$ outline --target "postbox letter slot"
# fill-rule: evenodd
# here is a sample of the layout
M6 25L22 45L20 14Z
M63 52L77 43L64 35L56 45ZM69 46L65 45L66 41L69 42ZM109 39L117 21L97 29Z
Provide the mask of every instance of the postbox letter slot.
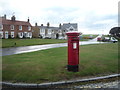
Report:
M73 49L77 49L77 43L73 43Z

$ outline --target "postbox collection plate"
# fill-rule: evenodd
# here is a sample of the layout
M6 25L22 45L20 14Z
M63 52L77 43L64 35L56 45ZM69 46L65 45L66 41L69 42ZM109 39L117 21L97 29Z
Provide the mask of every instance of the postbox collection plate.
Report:
M77 43L73 43L73 49L77 49Z

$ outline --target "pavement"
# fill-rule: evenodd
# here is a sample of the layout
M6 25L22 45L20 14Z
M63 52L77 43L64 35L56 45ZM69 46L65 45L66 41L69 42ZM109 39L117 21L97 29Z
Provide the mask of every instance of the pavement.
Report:
M116 81L109 82L105 83L106 82L95 83L83 85L81 85L70 87L75 89L79 89L88 88L86 89L90 88L88 89L95 88L108 88L106 89L111 88L115 88L119 90L120 90L120 81L116 80Z
M44 90L90 90L88 89L92 90L96 89L105 90L110 90L108 89L113 90L120 90L120 81L117 80L115 81L104 82L94 83L82 85L71 85L73 86L69 85L70 86L66 85L67 87L54 86L56 87L53 86L52 88L48 86L48 87L43 86L43 87L38 87L39 85L35 87L30 87L32 86L28 87L28 86L21 87L18 85L14 86L16 87L12 86L14 87L6 86L5 86L0 87L4 89L2 90L4 90L5 87L7 89L8 87L8 90L9 90L9 88L12 90L12 89L15 90L13 89L20 90L29 90L38 89L39 88L40 90L44 89L42 90L46 89ZM23 89L20 89L21 88Z
M8 82L4 82L0 83L3 85L3 88L8 88L6 87L11 88L47 88L45 89L50 88L50 89L53 88L58 88L58 89L59 90L59 88L68 88L71 90L75 90L78 89L78 90L82 88L83 90L89 88L91 89L96 88L117 88L115 89L120 90L120 80L118 80L118 78L120 75L120 74L113 74L111 75L104 76L89 78L78 79L68 80L55 82L41 83L40 84L36 83L19 83L21 82L17 83ZM100 81L98 80L101 80L101 83ZM91 82L92 81L94 82ZM99 81L99 84L98 82ZM81 84L83 85L80 85Z
M67 47L67 43L61 43L57 44L54 44L40 45L29 46L17 47L4 48L0 49L0 56L3 56L10 55L23 53L34 52L35 51L48 49L53 48L63 47ZM82 45L95 44L100 44L104 42L97 42L97 38L87 41L80 41L79 44Z

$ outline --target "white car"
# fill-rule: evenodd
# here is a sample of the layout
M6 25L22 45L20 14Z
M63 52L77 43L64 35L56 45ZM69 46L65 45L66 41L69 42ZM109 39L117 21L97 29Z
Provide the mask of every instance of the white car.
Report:
M110 42L113 42L114 43L119 41L113 37L111 37Z
M65 37L60 37L57 39L65 39Z

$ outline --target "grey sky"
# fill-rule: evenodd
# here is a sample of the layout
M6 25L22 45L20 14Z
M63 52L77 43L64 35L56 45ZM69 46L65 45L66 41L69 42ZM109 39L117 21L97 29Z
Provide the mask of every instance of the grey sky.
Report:
M78 27L79 31L85 34L86 33L108 33L111 28L117 26L118 20L118 1L120 0L0 0L0 14L2 17L5 13L6 14L8 19L12 16L15 11L16 20L21 20L25 21L29 16L31 24L34 25L37 21L38 25L44 24L45 26L49 21L51 26L58 26L60 22L61 23L78 23Z

